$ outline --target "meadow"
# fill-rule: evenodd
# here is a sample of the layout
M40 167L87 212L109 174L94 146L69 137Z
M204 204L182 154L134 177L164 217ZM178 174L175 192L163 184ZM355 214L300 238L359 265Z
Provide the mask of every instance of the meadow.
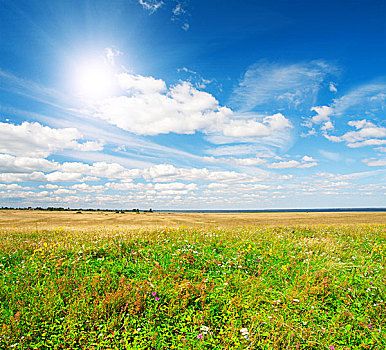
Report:
M385 213L326 213L218 214L165 214L66 213L0 211L0 349L382 349L386 349L385 264L386 223Z

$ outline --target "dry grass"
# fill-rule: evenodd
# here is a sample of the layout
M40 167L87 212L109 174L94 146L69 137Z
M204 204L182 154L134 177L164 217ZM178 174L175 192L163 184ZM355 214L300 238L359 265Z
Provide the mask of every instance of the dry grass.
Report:
M262 225L267 226L309 225L326 224L330 225L351 224L386 224L386 212L312 212L282 213L142 213L138 214L134 213L94 212L83 212L79 214L72 212L23 211L17 210L0 210L0 228L54 228L58 226L68 228L82 228L122 226L132 229L163 227L179 227L183 226L192 227L233 227Z

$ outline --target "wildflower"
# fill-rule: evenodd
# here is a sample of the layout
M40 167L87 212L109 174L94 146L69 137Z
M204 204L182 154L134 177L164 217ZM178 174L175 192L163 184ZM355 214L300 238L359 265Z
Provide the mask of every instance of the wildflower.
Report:
M203 326L199 329L204 333L202 334L207 334L209 330L209 327L205 326Z
M293 302L299 302L299 299L293 299Z
M202 334L198 334L197 337L197 339L203 339L203 335Z
M335 349L333 345L331 345L330 344L329 349L334 350Z
M157 293L155 292L154 292L151 294L155 297Z
M368 325L368 328L372 328L372 325Z
M243 328L241 329L240 330L241 334L244 336L249 334L249 332L247 328Z
M158 297L156 297L155 300L158 301L161 299Z
M249 340L249 332L247 328L244 328L240 329L240 331L242 335L243 336L244 336L246 340Z

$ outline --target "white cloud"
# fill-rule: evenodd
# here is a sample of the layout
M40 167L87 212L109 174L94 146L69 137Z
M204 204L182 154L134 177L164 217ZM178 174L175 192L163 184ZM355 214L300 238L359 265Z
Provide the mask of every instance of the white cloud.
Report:
M48 184L47 185L43 185L39 186L40 188L53 189L58 189L59 187L58 185Z
M198 91L189 83L183 82L173 87L166 93L160 91L148 94L143 93L143 82L141 82L137 92L129 96L122 96L109 99L103 102L100 106L97 116L125 130L142 135L154 135L172 132L182 134L191 134L197 131L213 131L225 121L228 115L232 114L231 110L225 107L220 107L216 99L211 95L205 92Z
M229 183L252 182L261 181L261 176L260 178L246 174L233 171L211 171L205 168L177 168L172 165L166 164L160 164L143 170L142 173L143 178L148 181L152 180L156 182L171 182L176 180L193 181L201 181L218 182Z
M375 114L379 113L383 113L386 102L386 84L382 83L371 83L359 87L353 90L349 93L338 99L335 99L331 106L334 110L334 115L340 116L344 114L357 115L368 113Z
M275 169L296 168L308 168L316 166L318 164L315 160L315 159L309 156L303 156L300 162L296 160L283 161L269 164L267 164L268 169L269 168Z
M228 184L220 183L211 183L207 185L207 188L217 190L221 189L221 190L228 187L229 186Z
M329 90L332 92L336 93L338 91L334 83L330 82L329 86Z
M17 157L7 154L0 154L0 172L5 173L31 173L34 171L41 171L48 172L57 169L58 163L44 159L40 158L22 157Z
M185 11L182 7L181 3L178 3L175 7L172 12L173 12L173 14L177 16L182 14L186 12Z
M165 82L159 79L124 73L119 75L120 84L127 94L102 101L98 107L97 116L122 129L141 135L155 135L168 133L191 134L198 132L209 134L219 134L231 137L245 137L268 136L276 132L284 132L292 127L291 123L280 113L258 118L254 115L236 115L231 109L220 105L216 98L207 92L199 91L188 82L182 82L167 89Z
M49 173L45 175L46 180L50 182L67 182L80 181L82 177L82 174L78 173L72 173L66 172L66 173L58 171L54 171L56 172Z
M332 121L328 121L326 122L325 122L321 128L321 130L325 131L330 130L334 130L334 127L332 123L330 122Z
M214 148L207 149L207 154L210 154L214 156L223 156L232 155L236 156L248 154L255 154L259 151L259 147L257 145L253 144L248 144L244 143L242 144L241 144L221 146ZM257 156L262 157L267 157L267 155L260 155L260 154ZM272 154L268 152L268 156L272 156Z
M247 120L240 119L236 120L229 120L229 123L225 124L223 128L223 133L225 136L238 137L268 136L275 131L281 131L287 128L292 128L292 124L281 113L277 113L277 114L270 116L265 117L261 123L256 120L251 119Z
M55 189L54 194L58 195L69 194L74 194L77 192L74 190L72 190L61 188L56 190Z
M353 148L361 147L366 146L378 146L386 144L386 140L380 138L386 138L386 128L377 126L368 120L361 120L349 121L347 125L355 127L358 131L351 131L341 136L327 135L328 134L323 135L329 140L333 142L346 142L347 146Z
M0 122L0 153L5 153L18 156L41 157L46 157L53 153L66 149L73 149L81 151L98 151L103 149L102 143L93 141L89 141L84 143L79 143L77 140L82 138L82 134L76 129L72 128L56 129L44 126L36 122L24 122L20 125Z
M355 148L367 146L375 146L386 145L386 140L376 139L370 139L365 141L348 143L347 142L347 146L351 148Z
M329 122L330 120L329 116L333 113L333 109L331 107L325 106L319 106L321 107L316 106L311 108L311 111L315 111L317 114L317 115L312 117L311 120L312 122L316 124L320 124L322 122Z
M386 166L386 159L378 159L380 160L372 159L364 159L363 162L369 166L377 166L382 167Z
M97 177L109 178L114 179L131 179L140 176L141 170L139 169L127 169L118 163L96 162L90 165L84 163L74 162L66 162L57 167L61 172L72 173L76 173L88 176Z
M307 131L307 133L302 132L300 136L303 138L314 135L316 135L316 130L313 128L311 128L311 129Z
M87 184L83 183L79 184L76 184L70 187L73 189L80 192L94 193L97 192L103 192L107 189L105 186L101 185L97 185L91 186Z
M270 102L274 104L276 108L303 105L312 105L323 82L327 75L335 72L336 68L321 61L315 61L289 65L272 64L261 61L249 67L239 85L235 90L231 100L231 104L244 111L249 111L253 109L257 106L261 106Z
M170 194L187 193L198 189L198 185L193 183L187 184L175 182L173 183L158 183L154 185L154 190L159 191L164 194Z
M44 173L35 171L29 174L23 173L0 173L0 182L4 182L8 183L15 182L24 182L28 181L37 182L46 182L47 178L45 177Z
M115 57L117 57L123 54L121 51L116 48L112 47L113 48L105 48L104 52L107 59L110 64L113 65L115 64Z
M235 164L245 166L252 166L261 165L265 163L266 161L265 159L257 158L232 158L232 160Z
M17 184L7 184L9 185L4 184L0 184L0 190L13 190L26 189L30 190L32 188L30 187L24 187Z
M314 162L315 160L315 159L309 156L303 156L302 159L302 161L307 162Z
M295 160L291 160L289 161L285 161L274 163L269 164L268 167L271 168L277 169L288 168L298 167L300 164L301 163Z
M118 75L118 81L121 88L126 91L130 94L146 94L161 93L166 92L167 88L166 87L166 83L160 79L156 79L152 77L146 77L139 75L135 75L126 73L122 73Z
M218 158L212 157L203 157L203 160L207 162L215 163L219 162L220 163L229 163L244 166L254 166L263 164L267 161L266 159L258 158L242 158L226 157L228 158L222 157Z
M158 10L164 3L163 1L153 0L138 0L140 5L145 9L151 14Z

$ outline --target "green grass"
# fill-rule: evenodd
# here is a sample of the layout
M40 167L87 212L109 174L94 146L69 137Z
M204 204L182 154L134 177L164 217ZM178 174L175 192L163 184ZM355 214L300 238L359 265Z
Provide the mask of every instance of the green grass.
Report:
M224 229L193 229L183 228L146 231L95 230L71 231L60 229L35 232L4 230L0 232L0 349L280 349L386 349L385 330L386 311L385 300L385 225L347 225L342 226L319 226ZM239 331L247 327L247 334Z

